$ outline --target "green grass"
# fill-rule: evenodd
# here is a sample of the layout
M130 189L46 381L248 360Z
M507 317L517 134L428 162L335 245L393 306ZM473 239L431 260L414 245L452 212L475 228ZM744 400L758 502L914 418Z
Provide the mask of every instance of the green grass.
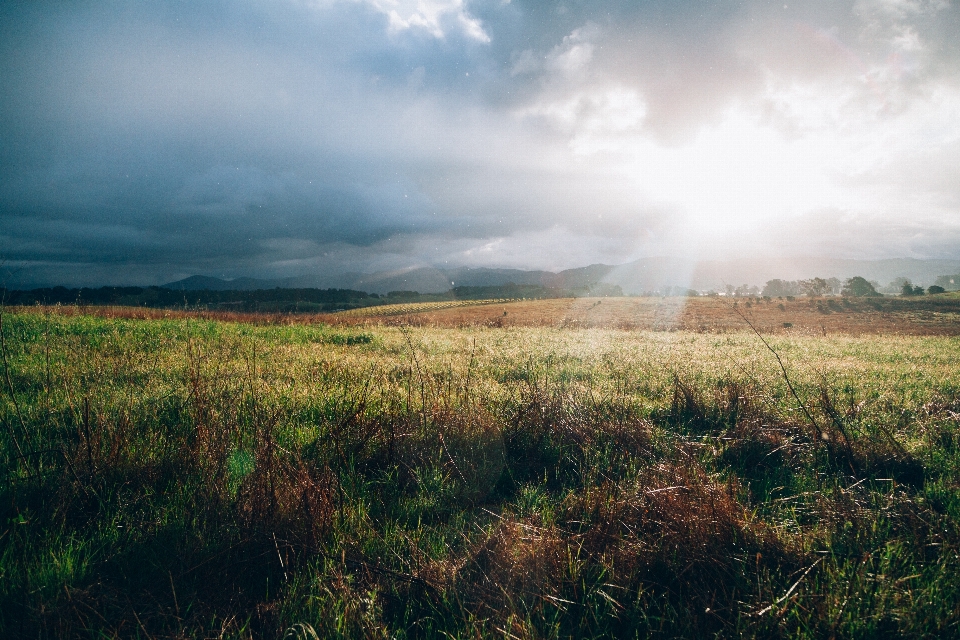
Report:
M770 337L804 406L790 392L773 356L754 335L544 329L333 328L322 326L259 326L199 320L126 320L36 312L3 315L5 364L0 405L0 634L4 637L517 637L956 637L960 611L960 339L944 337Z

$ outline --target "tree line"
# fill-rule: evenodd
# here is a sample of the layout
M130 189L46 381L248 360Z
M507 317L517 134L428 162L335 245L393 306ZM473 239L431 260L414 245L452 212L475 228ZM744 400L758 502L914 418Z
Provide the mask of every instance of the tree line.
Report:
M826 295L838 295L860 297L883 296L879 283L859 276L855 276L842 282L836 278L823 279L818 277L809 279L792 281L778 279L768 280L762 291L762 295L768 297L789 297L803 295L814 297ZM908 296L943 293L947 289L938 283L925 289L905 278L898 278L882 291ZM949 277L943 276L938 281Z

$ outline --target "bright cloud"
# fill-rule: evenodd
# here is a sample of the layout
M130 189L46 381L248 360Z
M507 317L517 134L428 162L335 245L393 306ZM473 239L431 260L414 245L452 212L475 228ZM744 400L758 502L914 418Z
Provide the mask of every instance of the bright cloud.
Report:
M802 3L638 3L625 0L558 4L516 0L334 0L65 3L0 3L0 83L0 257L26 272L45 264L43 273L126 273L115 265L138 265L136 273L162 281L170 271L248 275L447 264L560 268L660 254L737 255L755 250L856 257L960 256L960 5L942 0L812 0Z
M479 20L470 14L462 0L356 0L369 4L389 17L390 30L397 32L412 29L421 29L440 39L445 38L449 27L454 26L470 38L486 44L491 40Z

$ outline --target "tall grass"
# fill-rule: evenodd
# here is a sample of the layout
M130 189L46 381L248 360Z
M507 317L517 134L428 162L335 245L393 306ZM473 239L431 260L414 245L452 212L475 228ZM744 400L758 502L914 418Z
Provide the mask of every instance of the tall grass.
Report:
M942 637L955 634L960 614L960 451L957 431L960 414L960 339L778 337L770 343L782 358L798 395L792 396L775 361L755 336L593 330L369 328L232 324L197 318L137 319L34 313L3 315L4 369L0 440L3 482L0 503L0 630L5 637L713 637Z

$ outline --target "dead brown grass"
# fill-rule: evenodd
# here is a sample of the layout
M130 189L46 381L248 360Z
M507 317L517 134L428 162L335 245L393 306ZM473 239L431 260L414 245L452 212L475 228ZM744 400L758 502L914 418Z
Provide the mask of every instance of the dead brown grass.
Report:
M719 333L744 331L745 325L737 311L743 312L761 332L809 335L839 334L854 335L960 335L960 298L950 297L932 302L928 299L875 299L799 298L794 300L730 299L716 297L679 298L625 297L621 298L575 298L521 301L483 306L448 309L400 315L382 319L341 317L336 315L319 316L325 322L355 325L403 325L446 327L486 326L503 327L611 328L632 330L715 332Z
M570 495L561 503L556 522L544 523L535 518L503 517L469 552L458 575L472 586L468 597L476 613L520 638L535 635L522 621L536 611L555 607L576 618L575 601L595 600L615 619L630 605L656 591L694 616L686 622L704 636L729 628L738 606L737 594L752 588L737 577L743 565L759 572L781 572L794 570L805 562L805 554L771 528L753 519L735 497L741 488L734 482L718 482L695 464L680 460L649 467L631 484L607 482ZM620 631L628 633L632 623L624 617Z

